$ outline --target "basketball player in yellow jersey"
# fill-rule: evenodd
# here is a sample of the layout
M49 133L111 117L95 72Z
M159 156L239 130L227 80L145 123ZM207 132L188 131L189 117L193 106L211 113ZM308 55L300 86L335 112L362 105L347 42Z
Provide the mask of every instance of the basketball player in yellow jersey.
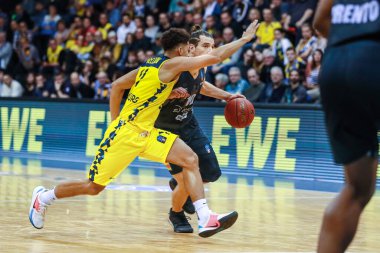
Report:
M215 50L211 54L195 57L185 57L181 55L187 55L189 35L185 30L173 28L163 34L161 41L165 55L148 59L137 71L133 71L114 82L131 87L130 94L119 116L111 123L106 132L90 169L88 179L80 182L75 181L58 184L55 188L48 190L41 186L36 187L33 192L29 215L30 222L36 228L41 229L44 224L45 213L47 206L52 204L57 199L82 195L97 195L138 156L162 163L167 162L182 166L185 185L194 203L199 219L199 236L208 237L232 226L237 218L237 211L221 215L211 212L205 199L203 184L199 171L197 156L187 145L174 134L169 132L154 128L154 123L159 113L160 108L169 95L181 72L195 70L223 61L252 39L258 27L258 22L254 21L240 39L225 45ZM121 104L111 103L111 111L117 111L114 107ZM125 81L131 79L131 76L136 77L135 82Z

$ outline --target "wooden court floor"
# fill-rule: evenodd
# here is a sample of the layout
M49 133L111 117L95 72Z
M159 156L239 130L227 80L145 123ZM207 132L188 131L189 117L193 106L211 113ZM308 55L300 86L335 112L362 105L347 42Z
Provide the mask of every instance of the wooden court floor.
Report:
M167 213L170 206L170 193L167 186L168 178L157 178L151 170L142 171L138 176L132 174L127 170L119 177L111 187L97 197L79 197L57 201L48 210L44 229L40 230L35 229L29 224L28 215L31 194L34 187L41 184L50 187L64 180L85 178L85 171L54 169L42 169L37 163L25 165L0 163L0 252L32 253L53 252L181 252L314 252L323 209L336 193L296 190L293 183L276 182L275 187L268 187L259 179L255 180L254 186L248 186L243 179L236 184L228 184L223 177L218 182L206 186L209 205L213 210L220 212L234 210L239 211L239 219L232 228L207 239L201 238L195 234L175 234L167 221ZM359 231L348 252L380 252L380 198L378 192L364 213ZM196 216L192 215L190 221L196 231Z

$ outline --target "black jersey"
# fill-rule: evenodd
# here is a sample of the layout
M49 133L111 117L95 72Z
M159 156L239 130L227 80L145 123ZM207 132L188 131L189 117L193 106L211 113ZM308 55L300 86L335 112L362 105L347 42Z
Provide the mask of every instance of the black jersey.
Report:
M328 43L330 45L335 45L358 39L364 38L380 40L380 0L334 0L331 12L331 26L329 34Z
M190 72L183 72L180 76L178 80L173 89L181 87L185 88L190 95L188 98L175 99L167 100L163 105L160 113L155 123L155 127L160 128L167 130L172 130L179 129L190 121L192 117L193 109L193 103L195 98L199 93L203 84L205 77L205 73L204 69L200 69L196 78L193 77Z

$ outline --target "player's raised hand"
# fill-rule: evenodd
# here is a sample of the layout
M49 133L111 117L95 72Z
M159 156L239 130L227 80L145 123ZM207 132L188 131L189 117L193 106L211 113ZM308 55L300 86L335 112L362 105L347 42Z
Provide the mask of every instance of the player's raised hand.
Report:
M259 24L258 20L254 20L247 28L245 32L243 33L242 38L243 39L247 41L247 42L251 41L254 37L257 30L260 24Z

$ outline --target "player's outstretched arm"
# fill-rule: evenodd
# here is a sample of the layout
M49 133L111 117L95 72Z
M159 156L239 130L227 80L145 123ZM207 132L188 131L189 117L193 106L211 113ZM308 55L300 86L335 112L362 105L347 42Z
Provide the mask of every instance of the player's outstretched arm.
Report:
M314 19L313 24L314 28L320 32L322 36L326 37L327 39L329 32L329 30L331 22L331 10L333 2L333 0L321 0L318 5Z
M222 100L228 101L234 98L240 97L245 98L245 96L238 94L232 94L221 89L206 81L205 81L201 89L200 93L203 95L211 97Z
M110 96L110 100L109 104L110 104L111 119L114 120L117 118L120 112L120 106L123 96L125 90L131 88L135 82L136 77L139 69L135 69L119 78L112 83L112 87Z
M210 54L193 57L176 57L169 60L164 64L161 68L163 75L160 74L160 79L163 81L170 81L180 73L186 71L197 70L217 63L221 62L233 54L244 45L248 42L252 40L254 36L259 25L257 19L251 23L243 34L241 38L232 42L222 46L212 51Z

